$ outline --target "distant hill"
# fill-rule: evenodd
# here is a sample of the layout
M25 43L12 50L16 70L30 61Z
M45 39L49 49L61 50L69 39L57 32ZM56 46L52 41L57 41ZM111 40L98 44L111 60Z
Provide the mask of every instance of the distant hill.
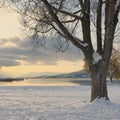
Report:
M52 76L47 75L41 76L36 78L89 78L91 76L84 70L82 70L80 71L69 73L56 75L50 75Z

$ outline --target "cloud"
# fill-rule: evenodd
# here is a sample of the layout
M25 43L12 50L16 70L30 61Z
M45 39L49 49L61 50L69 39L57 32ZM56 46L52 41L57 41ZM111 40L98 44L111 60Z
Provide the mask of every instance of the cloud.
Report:
M0 39L0 45L4 45L7 41L6 39Z
M7 59L1 60L0 58L0 66L15 66L20 65L20 63L16 61L12 60L5 60Z
M81 57L78 50L73 46L70 44L68 49L63 53L59 52L60 53L56 52L55 46L56 42L57 41L52 39L54 38L50 38L52 37L47 38L46 43L44 47L40 47L37 49L36 50L33 46L33 40L28 37L27 37L24 39L14 38L9 40L3 39L0 40L0 66L19 66L21 63L22 60L22 64L25 63L34 65L37 64L41 64L50 65L57 64L57 62L63 60L70 61L74 61L74 62L81 59Z

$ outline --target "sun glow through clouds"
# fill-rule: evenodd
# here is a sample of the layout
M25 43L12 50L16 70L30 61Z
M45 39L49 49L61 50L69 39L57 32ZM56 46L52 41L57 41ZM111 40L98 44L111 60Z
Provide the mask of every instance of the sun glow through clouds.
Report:
M81 69L83 65L83 63L79 58L79 57L76 58L75 52L72 52L72 54L70 50L67 54L66 52L62 54L62 53L58 54L59 57L57 59L56 56L55 51L51 50L46 51L46 49L42 49L38 51L33 51L33 49L30 44L22 35L24 35L21 29L22 27L19 21L20 16L16 13L9 9L1 8L0 9L0 28L1 26L0 35L0 57L1 55L0 61L0 65L1 67L0 72L1 76L5 74L7 76L11 76L16 77L21 76L25 74L33 73L37 72L44 73L50 73L48 72L55 73L65 73L77 71ZM79 52L78 55L76 56L79 56Z

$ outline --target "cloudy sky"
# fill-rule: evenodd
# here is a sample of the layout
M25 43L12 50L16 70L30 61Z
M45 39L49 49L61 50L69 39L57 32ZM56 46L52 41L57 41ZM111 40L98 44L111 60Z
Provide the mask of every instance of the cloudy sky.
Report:
M41 74L39 75L45 74L71 72L81 70L83 65L82 59L82 55L80 55L80 51L79 51L74 47L71 44L70 46L67 50L65 53L56 52L55 46L56 42L52 40L53 39L49 37L46 41L47 41L45 46L38 49L36 49L33 47L32 40L28 38L30 37L25 37L23 33L22 32L22 28L19 22L19 16L15 13L12 12L5 9L0 8L0 24L1 28L0 33L0 77L5 76L9 76L16 77L24 75L36 75Z

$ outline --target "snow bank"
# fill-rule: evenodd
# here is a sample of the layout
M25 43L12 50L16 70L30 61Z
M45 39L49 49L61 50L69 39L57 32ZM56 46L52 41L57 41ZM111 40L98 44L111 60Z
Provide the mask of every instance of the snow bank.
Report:
M91 103L89 102L90 96L90 86L84 86L80 85L82 86L73 86L65 87L61 86L53 87L0 87L0 120L120 120L120 95L119 90L120 92L120 87L118 86L109 86L109 89L111 101L115 101L113 102L115 103L106 101L103 99Z

